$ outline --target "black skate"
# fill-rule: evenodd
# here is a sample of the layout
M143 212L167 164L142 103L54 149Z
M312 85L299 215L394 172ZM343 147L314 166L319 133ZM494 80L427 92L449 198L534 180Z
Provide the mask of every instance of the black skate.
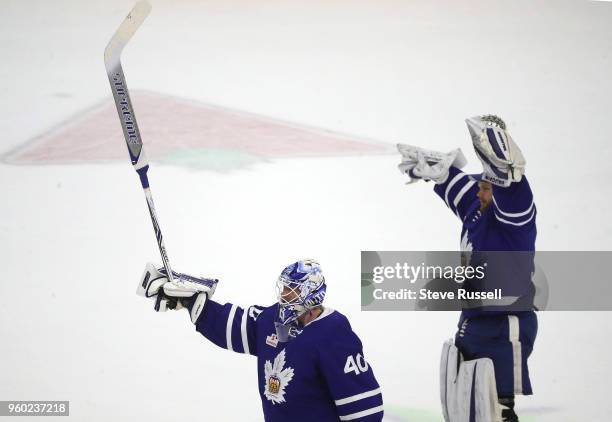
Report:
M513 409L503 409L502 412L502 422L519 422L519 419Z
M500 397L499 402L501 406L502 412L502 422L519 422L518 417L514 411L514 397Z

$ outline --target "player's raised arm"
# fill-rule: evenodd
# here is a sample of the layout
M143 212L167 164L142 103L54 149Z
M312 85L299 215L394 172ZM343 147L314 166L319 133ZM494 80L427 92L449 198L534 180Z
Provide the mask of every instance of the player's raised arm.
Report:
M139 283L137 293L142 296L155 299L155 311L162 312L169 309L176 310L185 308L190 312L191 321L196 325L196 330L218 346L228 350L246 354L257 355L256 344L256 325L255 320L263 308L252 306L246 310L233 304L222 305L210 299L216 288L218 280L193 277L185 274L174 273L175 281L169 282L163 268L157 270L155 265L148 263Z
M525 176L523 176L520 182L513 182L509 187L491 186L492 198L492 205L494 209L495 218L500 224L509 229L527 229L534 226L537 212L530 186Z
M347 320L346 325L337 330L334 335L334 341L323 346L320 350L320 363L321 371L334 401L340 421L351 420L362 422L377 422L383 420L383 401L380 387L374 375L373 370L365 358L361 342L357 336L351 329Z
M491 203L496 221L508 229L529 229L535 225L536 208L534 203L532 191L524 174L526 162L521 151L508 132L505 123L499 117L491 115L485 115L470 118L466 120L472 139L475 151L483 166L482 180L480 184L482 201Z
M459 217L461 221L464 221L467 215L477 206L478 202L477 196L478 188L477 182L471 177L452 165L448 170L448 176L442 182L438 183L434 186L434 190L438 196L442 199L452 212Z
M402 155L402 161L398 167L401 172L408 175L411 183L421 179L435 182L434 190L451 210L456 215L463 221L468 213L478 202L476 195L478 188L476 181L459 169L467 163L460 148L447 153L443 153L403 144L398 144L398 149Z
M257 356L256 329L257 331L256 320L264 308L262 307L254 306L244 309L233 304L227 303L223 305L211 300L209 300L201 316L196 323L196 329L205 337L218 346L231 351Z

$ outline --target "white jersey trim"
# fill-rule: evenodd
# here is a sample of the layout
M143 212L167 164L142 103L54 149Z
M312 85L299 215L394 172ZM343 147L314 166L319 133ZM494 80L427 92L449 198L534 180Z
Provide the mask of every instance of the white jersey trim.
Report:
M362 411L347 415L341 416L338 418L342 421L352 420L378 413L384 410L382 405L375 407Z
M464 173L459 173L454 177L448 185L445 192L445 201L450 208L450 204L448 200L448 196L452 187L463 177L467 175Z
M336 407L337 406L339 406L354 402L359 400L381 394L381 392L380 388L378 388L362 393L358 394L338 400L335 400Z
M228 318L226 326L226 339L227 349L231 351L233 351L232 339L232 326L236 311L237 307L236 305L232 305Z
M535 214L535 209L532 213L531 217L526 220L517 223L506 220L497 215L496 211L495 214L495 218L499 221L503 223L508 224L515 226L522 226L528 223L534 218Z
M328 316L332 314L335 310L331 308L325 307L324 306L323 311L316 319L309 322L303 327L305 327Z
M526 215L531 211L534 206L534 201L531 202L531 204L525 211L517 213L512 213L506 212L500 209L495 199L495 196L492 196L493 202L497 210L501 214L506 217L516 218L517 217L521 217Z
M243 313L241 323L241 336L242 340L243 350L245 354L250 354L250 352L248 342L248 338L246 330L246 328L248 312L250 308L243 310Z
M514 315L508 315L509 331L509 339L512 344L513 356L513 367L514 389L514 394L523 394L522 383L522 355L521 344L519 340L520 330L518 317Z
M458 204L467 191L477 182L473 181L469 181L458 193L453 202L453 206L454 205L456 209Z

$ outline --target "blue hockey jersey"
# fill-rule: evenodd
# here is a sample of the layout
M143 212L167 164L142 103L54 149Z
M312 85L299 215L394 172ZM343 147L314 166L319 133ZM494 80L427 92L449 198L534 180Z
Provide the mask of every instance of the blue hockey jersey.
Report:
M531 310L535 291L531 279L534 268L533 258L535 249L536 232L536 209L528 179L524 175L521 181L512 183L509 187L492 186L493 199L491 205L481 213L477 194L479 189L477 181L455 167L450 167L448 179L443 183L435 186L434 190L451 210L462 221L461 240L461 248L469 257L469 265L476 266L483 262L488 262L487 278L478 285L466 286L475 290L491 290L501 287L504 296L516 298L511 306L500 306L496 311ZM492 309L464 309L464 316L473 316Z
M278 304L267 307L251 306L246 310L229 303L222 305L209 299L196 324L196 330L218 346L234 352L249 354L257 357L259 391L261 398L265 421L269 422L332 421L381 421L383 416L383 404L381 391L371 366L365 359L361 342L353 331L346 317L339 312L326 308L318 318L306 325L294 339L286 343L278 342L274 322L278 309Z

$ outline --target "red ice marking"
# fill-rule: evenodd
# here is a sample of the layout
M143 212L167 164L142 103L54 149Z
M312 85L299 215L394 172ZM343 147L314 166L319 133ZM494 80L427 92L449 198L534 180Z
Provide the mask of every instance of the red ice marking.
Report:
M175 152L194 150L201 151L225 151L245 154L263 159L288 157L372 154L389 152L391 145L369 141L240 112L147 92L133 91L132 99L146 154L151 160L162 159ZM110 98L98 107L64 123L4 156L4 162L18 164L74 163L127 160L128 154L115 107Z

